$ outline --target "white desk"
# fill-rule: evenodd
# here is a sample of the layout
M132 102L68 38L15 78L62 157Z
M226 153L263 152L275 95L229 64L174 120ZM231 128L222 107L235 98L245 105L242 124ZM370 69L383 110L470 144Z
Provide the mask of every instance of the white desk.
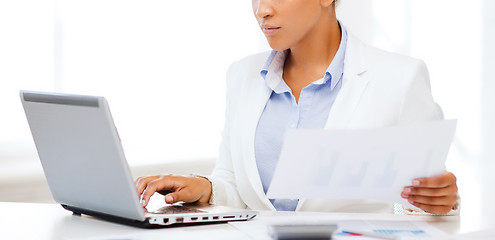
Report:
M125 234L144 234L146 239L163 238L178 240L179 239L250 239L245 234L229 224L220 224L149 230L104 221L90 217L73 215L56 204L10 203L0 203L0 239L35 239L39 240L50 239L55 239L94 238L98 237L113 236ZM357 219L378 219L389 220L409 218L420 219L424 220L436 227L450 234L477 230L481 230L488 227L481 226L477 229L462 228L463 222L459 216L450 217L433 217L411 216L403 216L383 214L344 214ZM324 214L331 215L331 213L299 213L277 212L264 212L252 221L269 218L275 216L285 216L290 217L296 215L320 215Z

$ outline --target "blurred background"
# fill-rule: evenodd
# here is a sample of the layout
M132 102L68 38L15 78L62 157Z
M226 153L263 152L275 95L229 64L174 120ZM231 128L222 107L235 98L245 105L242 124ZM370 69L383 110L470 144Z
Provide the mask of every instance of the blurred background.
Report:
M139 0L0 0L0 201L52 202L42 171L18 95L20 89L99 95L107 97L134 175L162 173L208 173L213 167L217 153L224 117L225 73L230 63L245 56L269 49L251 12L251 2L247 0L185 1ZM446 119L458 119L457 134L447 161L448 169L457 175L462 201L462 215L473 218L480 215L483 222L495 222L495 206L489 202L495 198L495 176L492 172L495 168L495 96L495 73L489 69L495 68L495 1L487 0L462 1L458 0L340 0L337 10L339 18L354 35L371 45L387 50L423 59L429 68L434 98L442 106ZM463 227L475 229L474 222L462 221Z

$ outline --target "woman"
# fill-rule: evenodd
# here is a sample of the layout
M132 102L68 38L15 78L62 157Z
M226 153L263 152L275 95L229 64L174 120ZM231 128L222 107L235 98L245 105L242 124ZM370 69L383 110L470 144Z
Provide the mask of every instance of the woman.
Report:
M262 210L375 212L392 212L392 204L383 202L362 200L307 200L267 199L266 192L269 186L285 132L291 128L324 128L328 129L380 127L441 119L443 115L431 96L427 69L422 61L390 53L365 45L348 32L336 18L334 0L252 0L254 14L273 51L248 57L233 64L227 74L227 96L226 119L220 152L216 167L210 177L163 175L137 178L136 183L138 193L142 195L143 206L147 205L151 195L156 192L167 192L165 199L166 203L199 201ZM410 186L405 186L401 196L420 209L430 213L445 214L455 209L457 198L456 177L451 173L445 172L439 176L415 179Z

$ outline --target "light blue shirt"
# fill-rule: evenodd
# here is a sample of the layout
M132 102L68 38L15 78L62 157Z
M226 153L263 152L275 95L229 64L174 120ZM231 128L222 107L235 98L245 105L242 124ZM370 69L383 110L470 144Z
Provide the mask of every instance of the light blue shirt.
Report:
M265 194L269 187L278 161L286 131L290 129L320 129L324 128L328 118L330 110L339 91L342 85L342 80L344 65L345 52L347 41L347 32L341 24L341 41L338 50L331 63L328 67L323 78L313 82L301 90L298 104L290 89L283 79L283 68L288 50L279 52L274 50L268 58L260 73L267 85L272 91L271 95L259 120L255 137L255 154L257 166ZM275 208L280 211L293 211L297 208L298 199L270 199ZM301 159L301 165L304 165L304 159Z

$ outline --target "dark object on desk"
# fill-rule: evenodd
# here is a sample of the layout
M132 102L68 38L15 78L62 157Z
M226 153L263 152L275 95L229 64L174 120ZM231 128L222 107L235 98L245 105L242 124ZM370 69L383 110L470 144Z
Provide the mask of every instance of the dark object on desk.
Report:
M288 225L274 225L270 227L270 235L276 240L304 240L302 239L311 240L328 240L332 238L332 234L337 230L337 225L329 224L297 224L293 225L292 224Z

